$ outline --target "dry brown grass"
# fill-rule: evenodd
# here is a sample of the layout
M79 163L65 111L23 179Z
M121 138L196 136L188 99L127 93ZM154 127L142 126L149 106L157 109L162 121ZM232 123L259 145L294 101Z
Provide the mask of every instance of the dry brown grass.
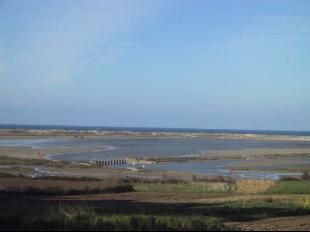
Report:
M310 229L310 217L308 214L307 216L289 217L271 218L254 221L246 222L241 222L225 223L226 226L231 226L235 228L235 230L246 231L309 231Z
M276 184L276 182L271 180L247 180L243 179L245 180L240 180L236 181L236 190L238 193L253 194L266 192L268 190Z
M133 187L129 184L124 183L121 179L115 178L111 179L111 178L103 180L73 179L42 179L20 178L0 178L0 194L15 194L38 195L69 195L73 194L75 195L91 193L116 193L133 191Z

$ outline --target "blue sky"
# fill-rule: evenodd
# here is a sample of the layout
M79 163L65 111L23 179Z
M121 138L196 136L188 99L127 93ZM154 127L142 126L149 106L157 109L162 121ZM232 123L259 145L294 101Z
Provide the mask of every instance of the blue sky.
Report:
M167 0L112 1L96 0L89 1L71 0L0 0L0 123L120 126L170 127L193 128L238 129L310 130L310 1L306 0L291 1L285 0L213 0Z

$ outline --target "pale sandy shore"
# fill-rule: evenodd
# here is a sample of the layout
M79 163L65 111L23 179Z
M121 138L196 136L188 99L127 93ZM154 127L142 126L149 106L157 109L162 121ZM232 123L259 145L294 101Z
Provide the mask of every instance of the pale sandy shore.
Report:
M4 156L20 158L29 159L42 159L46 158L47 155L52 154L64 154L69 153L88 152L93 152L93 149L89 147L75 148L57 148L41 149L37 149L29 147L12 147L0 146L0 156Z
M229 157L230 156L240 156L240 158L251 158L262 157L267 156L265 157L272 156L277 156L281 155L284 156L305 155L310 155L310 148L250 148L248 149L228 150L214 150L208 151L206 155L209 156Z
M310 136L286 135L278 135L256 134L249 134L227 133L193 132L144 132L122 131L103 131L91 130L87 131L67 130L62 130L58 129L54 130L37 130L15 129L0 129L0 139L16 139L35 138L60 137L150 137L154 138L163 137L173 137L186 138L205 137L211 139L221 139L254 140L265 140L288 141L310 141Z

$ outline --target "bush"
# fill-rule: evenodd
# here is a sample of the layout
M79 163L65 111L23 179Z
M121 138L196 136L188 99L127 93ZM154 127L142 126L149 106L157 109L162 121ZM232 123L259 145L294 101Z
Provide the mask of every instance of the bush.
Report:
M310 174L308 172L304 172L302 176L302 180L304 180L309 181L310 179Z

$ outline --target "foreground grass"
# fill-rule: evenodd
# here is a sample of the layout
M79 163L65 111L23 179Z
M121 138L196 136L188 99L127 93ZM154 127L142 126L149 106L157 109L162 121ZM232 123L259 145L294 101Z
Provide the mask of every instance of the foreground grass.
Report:
M265 181L243 180L235 182L205 182L201 181L185 182L163 182L159 181L153 182L115 178L108 178L103 180L88 178L62 178L58 177L38 179L6 176L0 179L0 218L0 230L70 230L133 231L159 231L166 230L170 231L225 230L233 229L225 226L232 222L244 222L270 218L310 215L310 196L306 196L310 187L309 181L283 181L275 182ZM117 190L121 186L130 186L129 194L127 189ZM104 193L119 193L128 192L123 194L101 194ZM88 194L101 193L97 195ZM171 200L172 197L178 200Z
M249 200L242 200L230 202L223 202L223 203L204 206L194 207L191 209L197 213L199 212L205 215L210 215L221 218L226 221L250 221L264 219L269 218L282 217L295 216L310 215L310 204L304 204L309 202L309 198L299 199L290 198L278 199L269 198L263 199L256 199L254 198Z
M64 207L53 208L50 212L44 211L33 211L27 212L20 210L12 211L8 213L0 212L0 230L18 230L22 228L24 230L67 230L110 231L184 231L214 231L227 230L222 221L216 218L203 216L176 216L166 215L162 216L154 215L102 215L95 213L94 209L90 206Z
M275 194L310 194L310 181L280 181L274 186L268 190L268 193Z
M117 231L121 230L130 231L138 230L139 231L161 231L166 230L170 231L201 230L228 230L233 229L225 226L227 222L242 222L253 221L261 219L294 216L299 216L310 215L310 204L302 204L307 199L290 197L280 198L269 198L268 195L264 198L254 198L242 199L234 201L226 201L224 198L222 202L214 203L160 203L127 201L125 200L117 200L117 195L115 195L115 200L102 200L90 201L85 199L83 204L79 201L61 201L47 200L30 197L19 198L7 197L3 200L0 196L0 230L88 230ZM11 199L10 203L7 199Z

